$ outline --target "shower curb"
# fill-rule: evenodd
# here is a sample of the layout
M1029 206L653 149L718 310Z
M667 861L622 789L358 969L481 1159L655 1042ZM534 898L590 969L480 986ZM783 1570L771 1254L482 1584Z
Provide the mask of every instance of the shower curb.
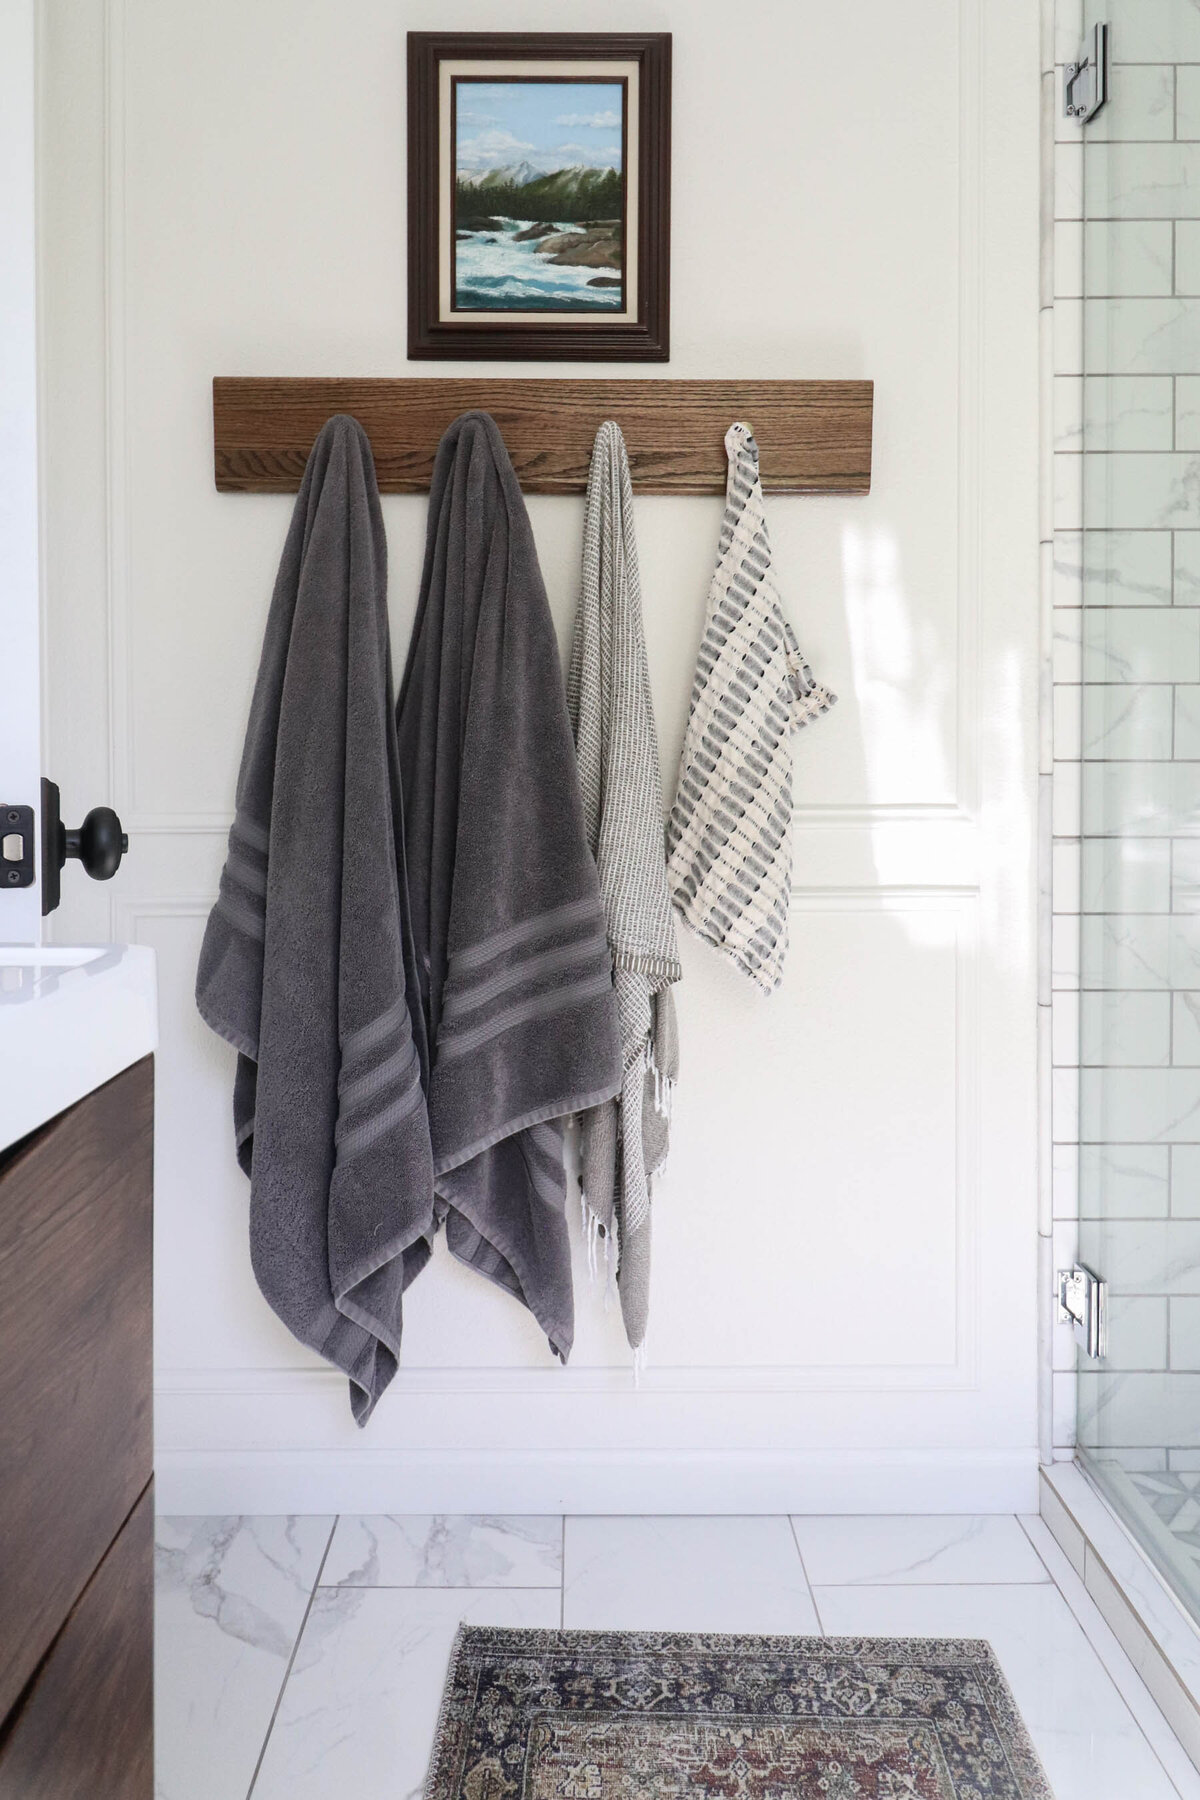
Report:
M1043 1466L1040 1472L1040 1515L1075 1570L1194 1765L1200 1770L1200 1628L1177 1600L1163 1578L1077 1463L1065 1462Z

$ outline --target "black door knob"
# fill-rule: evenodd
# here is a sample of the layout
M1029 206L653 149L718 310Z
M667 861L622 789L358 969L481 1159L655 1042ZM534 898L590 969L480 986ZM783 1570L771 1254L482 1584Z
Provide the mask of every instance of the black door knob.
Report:
M97 880L108 880L115 874L128 847L128 838L121 828L121 821L114 810L104 805L90 809L79 830L64 830L65 857L79 859L88 875Z
M128 848L128 839L114 810L105 806L92 808L78 829L69 830L61 823L58 785L42 778L42 915L56 909L60 899L60 872L68 857L79 860L87 874L96 880L108 880L115 875Z

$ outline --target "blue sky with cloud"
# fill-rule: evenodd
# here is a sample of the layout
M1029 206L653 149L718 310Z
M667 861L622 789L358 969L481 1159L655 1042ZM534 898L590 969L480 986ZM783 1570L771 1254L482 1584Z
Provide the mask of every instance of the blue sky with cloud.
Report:
M457 121L456 169L465 174L524 163L546 173L571 165L621 169L621 132L622 84L613 82L477 81L458 79L456 83Z

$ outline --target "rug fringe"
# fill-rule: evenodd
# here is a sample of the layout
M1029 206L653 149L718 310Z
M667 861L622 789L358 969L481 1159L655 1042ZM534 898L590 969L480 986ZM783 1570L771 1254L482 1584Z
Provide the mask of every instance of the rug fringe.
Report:
M429 1768L423 1792L424 1800L435 1800L441 1774L441 1765L448 1746L449 1726L449 1714L456 1683L458 1665L463 1647L466 1629L465 1623L459 1623L452 1646L447 1673L440 1704Z

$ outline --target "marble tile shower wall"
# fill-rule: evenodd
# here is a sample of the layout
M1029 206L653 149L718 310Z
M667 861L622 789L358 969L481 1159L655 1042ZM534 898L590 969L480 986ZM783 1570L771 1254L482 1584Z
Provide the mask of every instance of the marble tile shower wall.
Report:
M1053 1344L1053 1442L1056 1454L1070 1454L1078 1414L1080 1439L1135 1468L1200 1468L1200 9L1184 0L1114 0L1088 18L1108 17L1112 34L1112 103L1085 133L1062 117L1062 65L1082 36L1078 6L1056 8L1054 76L1042 75L1054 122L1052 233L1046 230L1053 398L1052 597L1052 1167L1054 1268L1081 1256L1111 1281L1111 1351L1103 1371L1086 1364L1077 1377L1071 1336L1058 1327Z

